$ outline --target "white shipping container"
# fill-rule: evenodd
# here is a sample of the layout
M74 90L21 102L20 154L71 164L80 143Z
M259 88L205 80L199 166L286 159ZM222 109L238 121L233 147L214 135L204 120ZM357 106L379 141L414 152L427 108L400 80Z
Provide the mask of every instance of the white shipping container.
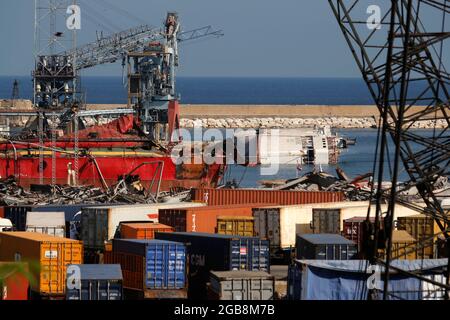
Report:
M158 222L158 210L162 209L199 207L207 205L203 203L195 203L183 202L181 203L163 203L143 205L121 205L106 207L87 207L82 209L81 218L81 237L86 247L99 249L103 248L104 242L113 239L121 222L144 221Z
M64 212L27 212L26 221L26 232L33 232L50 235L63 238L65 237L66 225Z
M295 247L296 238L296 234L313 233L312 225L314 209L338 209L340 212L340 230L343 231L343 221L356 216L366 216L370 202L364 201L310 204L283 206L279 206L265 207L261 209L254 209L255 225L255 232L260 237L269 238L271 241L271 247L276 246L282 249L287 249ZM396 205L394 220L399 217L417 215L416 211L400 205ZM267 219L267 215L264 221L260 222L255 214L258 211L277 212L278 219ZM375 206L371 206L371 216L375 217ZM382 208L383 212L387 210L387 206L383 204Z

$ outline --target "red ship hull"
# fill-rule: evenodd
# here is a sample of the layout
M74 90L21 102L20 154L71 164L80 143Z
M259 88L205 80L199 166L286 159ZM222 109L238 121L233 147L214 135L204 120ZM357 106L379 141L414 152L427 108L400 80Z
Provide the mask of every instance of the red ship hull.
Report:
M175 165L170 157L126 156L114 156L95 157L97 164L91 159L86 157L79 158L79 165L78 184L103 187L102 176L109 187L118 182L121 176L126 175L136 168L140 167L131 175L138 176L145 187L149 187L153 180L157 186L160 175L161 163L165 163L161 178L161 190L166 191L173 187L193 188L204 187L215 187L223 174L223 165L187 165L179 166ZM40 183L39 157L21 157L15 158L0 158L0 178L14 176L19 184L24 187ZM57 184L68 184L68 163L74 164L75 159L71 156L69 157L58 155L56 162L55 179ZM43 178L46 185L52 183L52 160L51 156L44 156Z

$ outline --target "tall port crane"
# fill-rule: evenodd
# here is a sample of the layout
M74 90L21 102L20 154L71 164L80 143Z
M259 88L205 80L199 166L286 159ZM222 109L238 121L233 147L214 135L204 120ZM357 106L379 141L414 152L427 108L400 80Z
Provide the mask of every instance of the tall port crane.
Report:
M368 243L366 253L367 258L374 264L379 264L389 270L393 269L390 263L397 253L392 250L392 234L394 219L395 203L402 203L433 219L440 231L427 239L418 239L418 246L431 247L438 237L444 237L446 245L446 256L450 257L449 218L449 208L443 205L443 187L450 176L450 137L449 132L450 116L449 93L450 75L447 70L449 60L448 41L450 34L448 25L450 9L448 1L442 0L394 0L382 3L378 6L371 2L359 0L328 0L340 28L381 115L381 121L377 158L379 165L373 192L373 198L376 203L376 217L374 226L369 223L369 210L367 222ZM412 274L442 289L448 300L450 291L449 272L444 283ZM423 201L423 205L411 203L402 194L415 188ZM413 124L425 120L435 125L432 132L414 131ZM382 290L384 299L388 299L389 272L385 272L383 289L370 292L375 294ZM393 186L387 188L382 185L387 170L385 164L388 164ZM378 253L379 247L386 247L386 259L380 259ZM393 158L388 148L388 135L394 143ZM407 173L407 180L399 183L399 176L402 170ZM388 202L387 212L380 211L382 202ZM382 224L385 231L380 231ZM400 272L405 270L394 270Z
M156 130L161 124L167 129L172 129L177 118L178 108L178 102L175 93L175 68L178 64L178 42L198 39L210 36L223 36L222 30L215 30L210 26L182 32L175 13L169 13L163 29L157 29L148 25L144 25L113 34L106 37L102 36L92 43L77 47L76 28L72 28L67 32L65 27L70 25L66 15L71 14L75 15L80 14L76 0L35 0L35 47L34 51L35 61L35 68L33 72L34 91L33 98L34 105L37 109L37 117L35 125L39 139L39 145L42 146L46 133L50 132L52 142L56 142L56 126L57 114L62 114L59 119L61 124L71 124L75 136L74 151L75 155L74 166L77 182L78 164L78 133L79 127L78 110L82 107L80 89L78 85L79 71L90 67L122 60L124 67L127 55L131 52L142 52L150 42L164 41L164 49L161 67L164 65L170 72L164 81L159 81L158 85L170 88L170 95L145 95L134 105L135 111L139 114L145 130L152 138L157 138ZM155 78L154 70L148 70L138 85L145 86L145 92L155 92L156 82L152 82ZM40 183L43 183L43 150L40 146L39 153L39 160ZM53 151L52 171L56 166L56 155ZM52 128L48 127L48 117L50 113ZM147 57L146 61L151 60L155 62L154 58ZM174 22L177 30L172 29ZM54 183L54 173L51 182ZM154 104L155 99L160 102Z

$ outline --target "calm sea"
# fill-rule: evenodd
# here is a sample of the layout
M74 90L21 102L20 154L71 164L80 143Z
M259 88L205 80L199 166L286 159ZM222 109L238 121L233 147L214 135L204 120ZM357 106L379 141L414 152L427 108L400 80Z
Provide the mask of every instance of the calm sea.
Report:
M358 78L188 78L178 77L177 82L177 90L181 97L181 102L185 104L315 104L343 105L372 104L368 91L363 81ZM109 104L126 103L126 89L123 84L121 77L84 77L81 81L81 86L88 103ZM14 79L19 80L19 93L21 98L31 99L32 93L32 84L31 77L0 77L0 98L11 98Z

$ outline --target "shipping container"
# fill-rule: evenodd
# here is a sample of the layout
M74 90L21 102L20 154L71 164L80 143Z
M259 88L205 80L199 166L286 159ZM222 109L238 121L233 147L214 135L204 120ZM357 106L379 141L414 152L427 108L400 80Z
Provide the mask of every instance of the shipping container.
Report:
M93 204L74 204L72 205L54 205L36 206L32 208L32 212L64 212L66 224L66 237L72 239L77 240L81 240L81 212L82 208L87 207L91 207L95 205ZM95 204L97 206L109 206L106 204Z
M75 271L73 275L68 275L66 291L66 300L87 300L91 301L98 300L123 300L123 290L122 283L123 279L120 265L116 264L102 264L98 265L86 264L81 264L79 265L69 265L67 269ZM79 277L79 281L77 284L75 277Z
M66 226L66 237L74 239L78 239L76 233L72 235L70 231L76 232L75 228L77 224L77 220L79 226L79 216L77 219L77 214L80 214L83 207L93 206L93 204L77 204L75 205L58 205L20 206L10 206L4 207L4 212L5 216L12 221L17 231L26 231L26 219L27 213L31 211L36 212L64 212L65 216ZM101 203L94 206L103 206ZM75 225L71 227L72 223Z
M201 201L206 203L211 206L214 205L228 205L237 204L256 203L272 205L288 205L301 204L316 203L337 202L344 201L344 194L340 192L310 191L286 191L272 190L250 189L192 189L191 195L192 201Z
M419 255L418 252L416 239L415 239L408 233L404 230L393 230L392 235L392 244L391 259L405 259L412 260L419 259ZM386 256L386 250L380 250L380 258L385 260Z
M340 209L313 209L313 220L312 218L313 223L312 225L313 233L318 234L340 234L340 223L341 219L340 214Z
M431 258L435 257L435 249L436 245L435 244L437 239L434 235L440 233L440 229L436 223L433 218L423 215L413 215L415 216L403 217L399 217L397 220L397 230L404 230L410 234L414 238L419 242L420 242L422 247L418 248L417 252L420 258Z
M156 233L156 239L166 240L186 243L189 247L190 262L189 271L189 298L196 299L205 299L207 296L206 284L209 280L209 271L227 271L238 270L261 271L270 272L270 264L269 241L253 237L246 237L201 233L189 233Z
M290 206L256 208L253 209L253 216L255 219L255 236L270 240L271 254L272 258L288 258L292 249L295 248L296 234L310 233L310 228L311 214L300 205Z
M174 228L163 224L157 223L148 222L146 223L120 223L120 238L125 239L154 239L155 232L174 232L175 230Z
M59 296L65 294L67 265L72 264L83 264L83 246L81 241L74 240L56 237L44 234L29 232L8 232L4 233L0 233L0 261L20 261L39 264L40 272L33 275L36 277L36 283L31 285L31 290L37 294L43 296Z
M208 206L195 208L163 209L159 209L159 222L171 226L175 228L176 232L190 232L215 233L217 226L217 217L222 216L245 216L252 217L252 207L257 206L262 206L259 204L242 204L240 205Z
M27 213L26 222L26 232L34 232L47 234L58 237L65 238L66 236L66 224L64 212L35 212L31 211Z
M357 246L354 242L336 234L305 234L303 235L297 235L296 250L296 255L297 259L306 259L329 260L347 260L354 259L357 253Z
M0 282L0 300L12 300L16 301L21 300L28 300L29 296L29 281L25 275L20 272L22 270L26 272L28 271L28 266L26 263L16 262L0 262L0 268L8 266L8 270L7 274L4 273L0 274L1 281Z
M208 300L273 300L275 291L275 278L266 272L258 271L224 271L220 272L214 271L210 273L210 282L208 286Z
M104 242L110 240L119 234L118 229L120 222L145 221L158 222L158 209L163 208L178 208L201 207L206 205L199 203L183 203L169 204L157 203L159 204L137 205L119 205L104 207L88 207L82 208L81 221L81 240L83 240L85 248L89 250L103 250L104 246Z
M254 217L238 216L217 216L217 222L216 233L220 234L233 235L245 236L252 237L254 236Z
M303 204L283 206L278 205L276 206L271 206L265 205L264 208L285 208L296 211L296 213L290 215L295 218L296 232L304 234L310 233L314 233L313 210L330 210L330 212L339 210L339 227L337 227L336 214L334 216L334 221L330 222L332 229L337 230L335 229L343 230L343 221L356 216L363 216L367 215L367 212L370 205L368 201L342 201L344 202ZM399 217L415 215L418 213L417 212L409 208L396 204L394 220ZM375 217L375 204L371 208L371 217ZM387 206L382 204L381 209L383 211L387 210ZM328 223L325 220L325 227ZM320 223L316 223L319 227L320 227ZM315 216L321 216L319 214Z
M27 212L32 210L33 206L7 206L5 207L4 208L4 217L7 219L11 220L14 226L17 231L25 231L26 229L26 218Z
M362 251L363 246L364 232L364 224L367 219L366 217L355 217L348 219L344 220L343 232L343 236L349 240L353 241L357 244L358 252ZM373 223L375 222L375 218L370 218L369 222Z
M187 297L187 291L188 281L187 272L188 268L187 259L187 249L186 244L172 241L150 240L113 239L113 251L106 256L105 262L110 263L117 263L121 265L124 280L123 284L125 288L138 292L138 297L149 299L171 299L175 298L182 299Z
M370 268L371 264L366 260L335 261L331 260L297 260L289 267L288 278L288 300L360 300L367 301L369 297L369 290L367 283L373 272ZM444 300L445 292L443 285L446 281L445 272L448 263L448 259L426 259L424 260L394 260L390 262L392 266L410 273L419 273L422 277L427 278L441 284L441 286L436 285L402 273L391 270L389 277L387 300ZM378 296L383 297L383 282L378 287ZM380 272L384 274L384 268L380 266Z

